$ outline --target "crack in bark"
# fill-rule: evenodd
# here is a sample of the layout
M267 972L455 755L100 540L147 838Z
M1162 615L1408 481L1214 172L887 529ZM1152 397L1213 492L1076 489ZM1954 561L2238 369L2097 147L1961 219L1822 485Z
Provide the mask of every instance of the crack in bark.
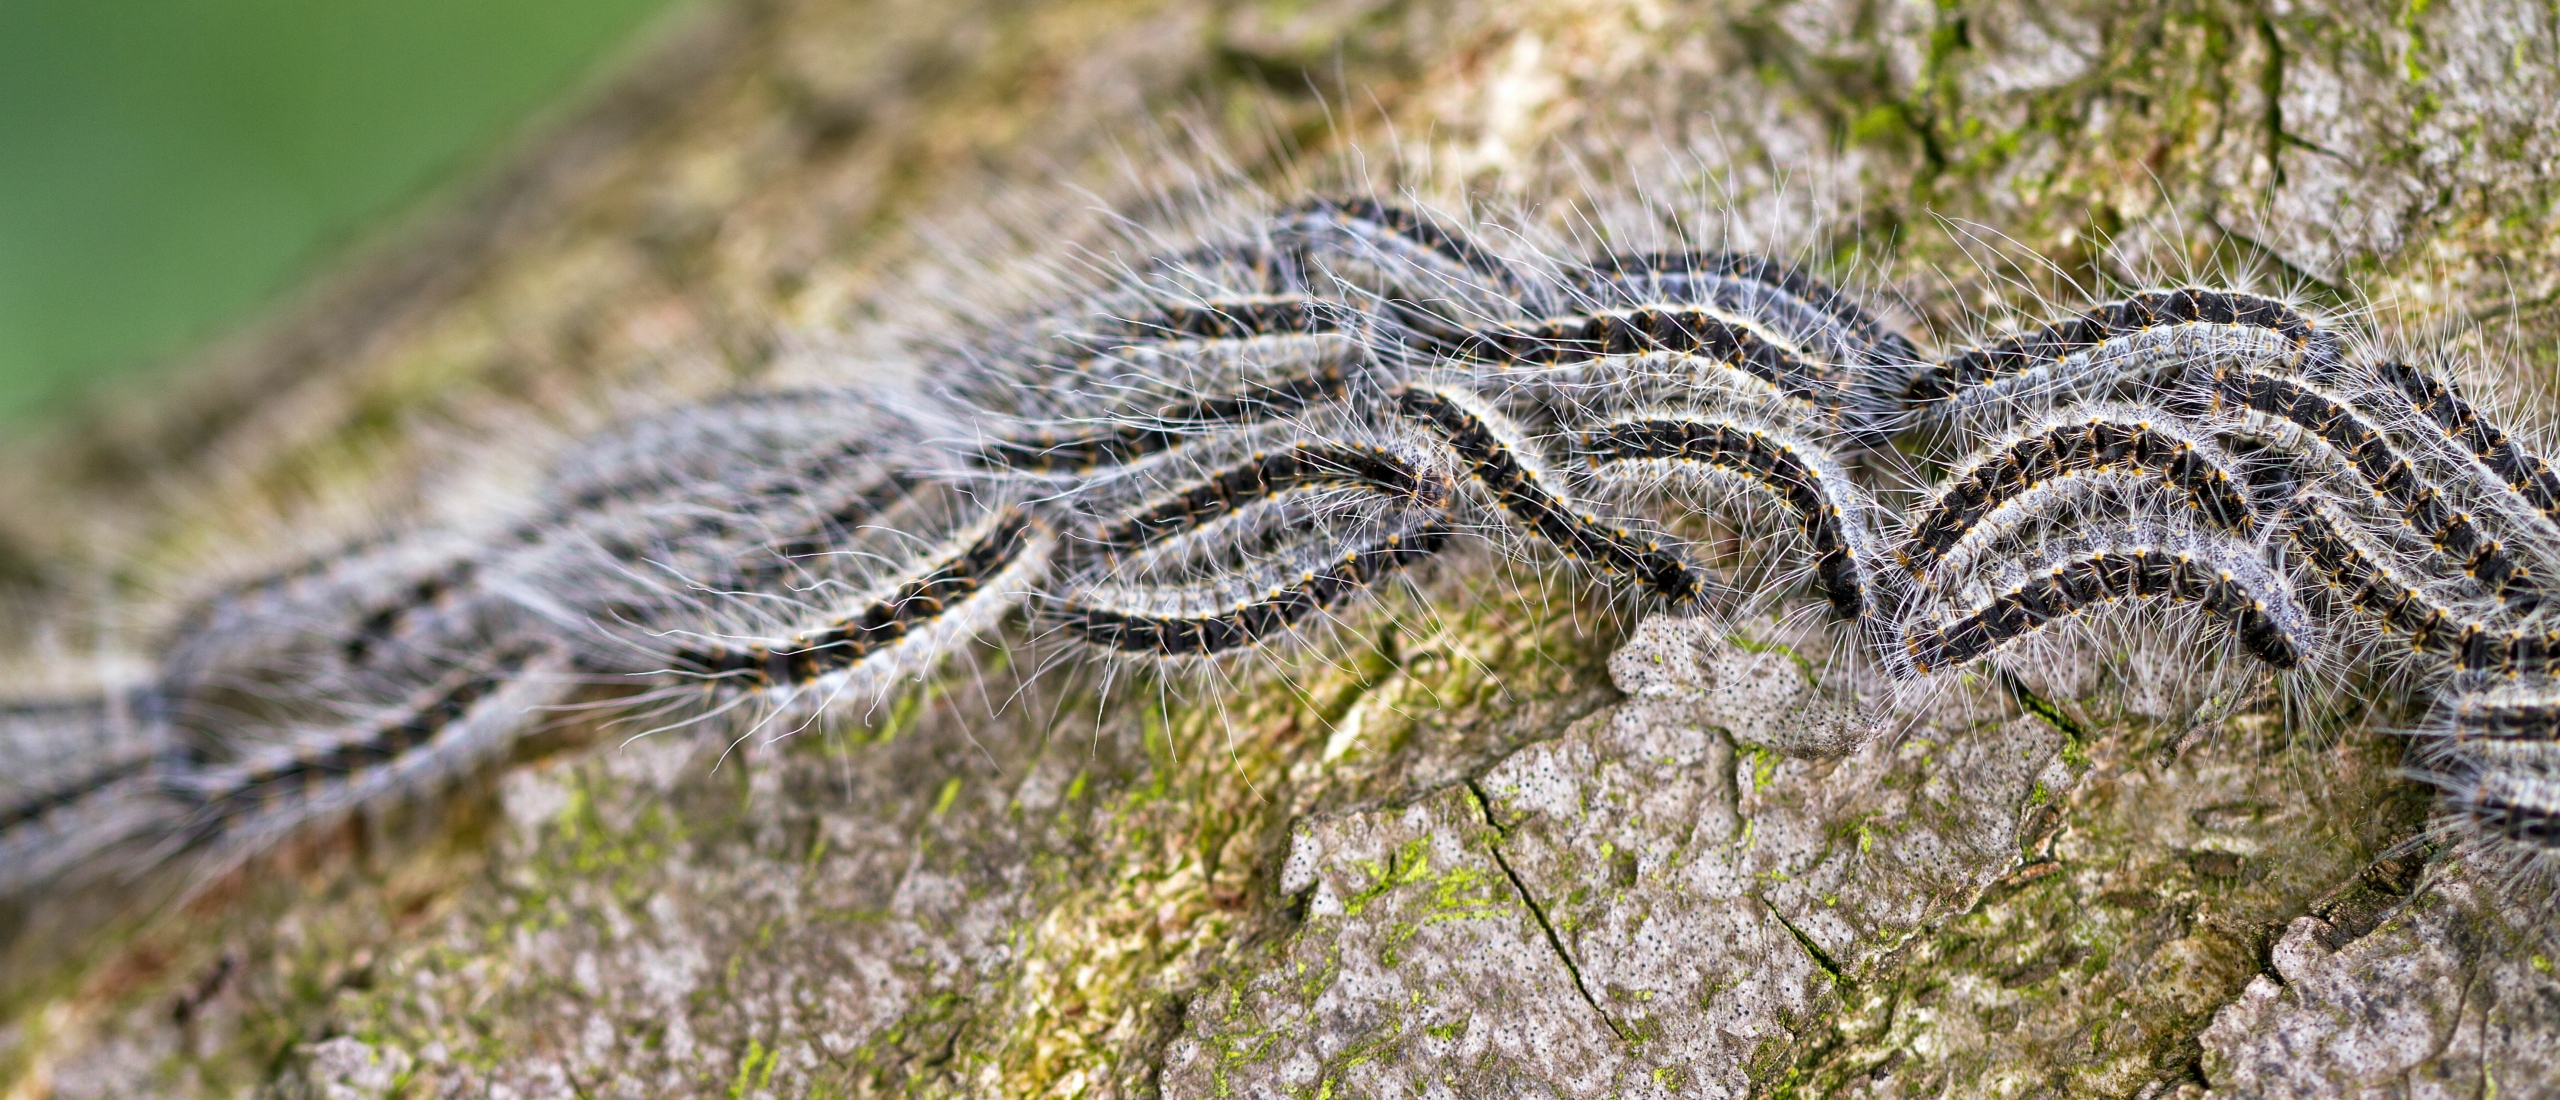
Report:
M1994 670L2000 685L2020 706L2062 734L2074 749L2084 749L2097 738L2094 733L2055 704L2036 693L2016 675L2005 670Z
M2286 140L2281 101L2284 85L2286 51L2279 31L2266 5L2262 1L2255 14L2255 31L2270 54L2259 75L2260 94L2267 100L2261 121L2263 142L2270 169L2271 190L2284 187L2288 181L2280 159Z
M1624 1041L1634 1042L1638 1037L1603 1008L1588 987L1578 965L1564 944L1559 933L1523 878L1511 865L1502 851L1499 841L1508 832L1494 817L1490 798L1476 780L1470 779L1466 785L1486 823L1493 829L1496 839L1488 842L1487 849L1535 920L1550 946L1568 973L1577 992L1615 1035Z
M1759 901L1774 919L1792 935L1817 965L1838 985L1854 984L1846 976L1840 965L1807 934L1786 918L1778 908L1764 897L1753 894L1754 900Z

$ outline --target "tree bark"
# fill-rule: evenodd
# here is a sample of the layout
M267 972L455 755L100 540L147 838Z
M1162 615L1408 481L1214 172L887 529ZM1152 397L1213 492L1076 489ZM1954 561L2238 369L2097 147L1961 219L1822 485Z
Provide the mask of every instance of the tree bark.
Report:
M0 1073L18 1096L1512 1095L2303 1096L2560 1095L2560 1001L2550 910L2419 844L2429 792L2404 776L2389 702L2335 683L2198 727L2184 686L2058 674L2012 692L1986 682L1843 756L1785 752L1838 741L1844 713L1818 642L1752 626L1729 636L1625 615L1488 562L1456 560L1379 610L1381 645L1246 673L1233 689L1130 699L1090 676L1033 676L989 647L883 711L772 745L701 731L552 734L501 775L297 843L179 906L124 920L13 913ZM1732 243L1777 248L1855 283L1941 346L2139 282L2253 277L2453 361L2531 409L2552 396L2560 323L2560 14L2525 3L2046 2L1507 3L776 0L707 10L593 106L546 129L505 172L173 383L13 449L3 554L19 603L79 637L105 620L66 578L108 577L106 606L147 608L201 580L211 551L421 507L530 423L558 429L796 371L886 302L933 236L981 207L1077 203L1066 185L1159 157L1172 111L1265 181L1349 150L1523 204L1641 182Z

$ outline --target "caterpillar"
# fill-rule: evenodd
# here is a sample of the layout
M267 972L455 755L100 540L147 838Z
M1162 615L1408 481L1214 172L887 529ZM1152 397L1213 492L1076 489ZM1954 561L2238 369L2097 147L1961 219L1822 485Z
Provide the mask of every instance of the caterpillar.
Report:
M2138 379L2146 369L2182 369L2201 361L2256 358L2288 363L2310 373L2342 353L2336 335L2314 327L2304 315L2276 299L2234 291L2192 287L2143 293L2092 308L2078 316L1959 353L1916 371L1903 394L1906 401L1922 405L1952 401L1974 407L2002 397L2048 389L2082 392Z
M2136 545L2063 553L2026 571L2026 576L2006 591L1955 619L1916 618L1905 626L1903 644L1914 672L1923 674L1965 664L2056 622L2117 601L2160 599L2193 604L2226 624L2251 656L2276 669L2298 666L2306 647L2307 620L2274 577L2246 556L2208 542L2195 547Z
M1073 638L1104 648L1170 656L1213 655L1260 643L1335 605L1351 592L1368 587L1385 574L1435 553L1449 536L1446 524L1434 523L1413 531L1394 531L1343 552L1337 560L1237 602L1204 610L1160 610L1111 606L1097 601L1069 600L1058 613L1060 627Z
M1766 256L1675 248L1542 260L1499 253L1453 219L1373 197L1277 203L1221 232L1051 283L1055 296L1018 312L968 317L912 349L928 383L898 389L821 387L734 395L624 426L568 451L521 514L481 529L401 531L230 590L184 616L130 706L138 736L15 785L0 802L0 887L23 889L135 835L178 850L243 845L494 758L537 706L579 687L618 689L624 708L810 706L883 693L977 639L1180 668L1306 639L1369 591L1468 542L1573 562L1642 610L1711 615L1737 552L1677 534L1697 525L1669 488L1720 487L1782 514L1819 604L1871 667L1917 678L1956 672L2105 607L2192 607L2274 677L2342 657L2356 623L2405 643L2374 650L2443 700L2432 735L2449 818L2524 868L2560 868L2560 799L2549 771L2560 638L2544 611L2552 550L2531 525L2560 519L2560 474L2442 379L2399 361L2360 363L2347 335L2293 304L2232 288L2147 289L2014 336L1934 357L1851 295ZM105 710L94 702L9 712L15 740L68 745ZM116 821L84 824L83 807L113 803Z
M13 768L0 782L0 893L12 892L81 866L97 849L168 826L169 816L154 774L168 746L138 719L119 720L109 699L20 703L0 710L0 729L9 735L5 748Z
M1575 449L1585 460L1601 466L1658 462L1680 470L1706 470L1735 476L1774 497L1794 513L1813 557L1813 568L1825 596L1840 616L1854 620L1866 611L1869 599L1867 575L1874 560L1861 522L1864 505L1841 472L1831 467L1816 448L1748 425L1709 418L1667 415L1621 420L1580 436Z
M1676 553L1583 511L1549 485L1551 478L1539 471L1517 429L1463 397L1442 389L1416 386L1397 393L1398 410L1435 430L1512 519L1573 557L1632 576L1674 604L1691 602L1703 594L1705 585L1693 567Z
M1147 422L1122 424L1100 431L1077 435L1051 431L990 441L976 459L985 468L1065 472L1091 469L1169 450L1207 430L1237 426L1265 419L1284 418L1322 400L1341 397L1348 391L1344 372L1335 364L1321 363L1307 373L1266 380L1248 381L1239 391L1157 409Z
M1905 337L1883 326L1866 307L1797 269L1764 256L1739 253L1657 252L1610 254L1593 263L1576 279L1576 296L1607 305L1661 302L1708 304L1730 316L1755 317L1802 349L1820 343L1831 362L1909 365L1922 361L1917 348Z
M2560 523L2560 476L2545 461L2518 446L2506 432L2487 419L2447 383L2399 359L2387 359L2375 366L2379 374L2402 393L2420 413L2461 443L2477 460L2486 472L2555 523Z
M924 571L877 598L820 626L800 631L781 643L758 642L746 645L693 645L677 650L671 657L675 669L713 679L735 679L756 687L807 684L830 674L850 671L872 657L979 600L1002 598L995 580L1043 542L1037 520L1015 508L998 512L955 553L925 566Z
M2554 699L2550 682L2538 679L2524 683L2491 683L2484 688L2454 695L2451 720L2452 735L2459 740L2546 744L2560 744L2560 699Z
M536 654L521 651L501 655L485 664L456 668L379 724L355 729L355 737L304 747L270 760L207 773L201 782L187 785L184 791L198 803L199 829L214 831L245 815L244 808L265 805L339 781L342 777L394 761L459 725L466 715L510 680L520 678Z
M2284 422L2318 439L2337 455L2375 497L2396 507L2405 524L2458 564L2463 573L2481 582L2520 612L2530 611L2542 598L2528 567L2514 559L2500 542L2484 533L2472 516L2454 507L2439 488L2428 482L2373 424L2338 399L2297 381L2256 373L2216 370L2211 381L2214 401Z
M1837 418L1844 397L1839 382L1824 365L1808 360L1802 353L1734 319L1704 308L1632 307L1547 320L1533 325L1499 327L1470 335L1468 341L1450 350L1462 359L1496 363L1554 366L1657 351L1702 356L1730 365L1784 393L1816 405Z
M2188 506L2207 523L2246 537L2256 522L2249 503L2240 490L2231 461L2214 442L2177 428L2165 414L2148 410L2103 408L2047 426L2038 426L1985 448L1988 452L1948 478L1944 489L1923 503L1906 543L1895 551L1895 559L1914 574L1924 573L1971 533L1983 518L2060 478L2119 470L2154 477L2186 496Z
M2560 785L2543 772L2484 769L2456 786L2454 797L2464 816L2475 825L2480 836L2502 839L2519 846L2542 849L2560 841Z
M1258 453L1243 462L1182 489L1160 503L1121 518L1083 542L1085 548L1106 553L1133 549L1194 530L1251 502L1314 486L1353 485L1387 495L1418 498L1428 507L1446 491L1414 463L1384 448L1302 442L1276 452Z

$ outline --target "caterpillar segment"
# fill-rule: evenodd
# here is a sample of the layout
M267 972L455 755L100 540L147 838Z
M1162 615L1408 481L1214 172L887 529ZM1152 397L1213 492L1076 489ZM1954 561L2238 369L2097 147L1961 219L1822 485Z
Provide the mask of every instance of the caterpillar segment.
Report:
M2463 774L2502 769L2560 775L2560 679L2541 674L2513 675L2497 672L2459 672L2450 677L2438 697L2428 723L2418 731L2418 757L2446 773Z
M2211 557L2171 548L2135 547L2075 555L2056 561L1991 600L1954 619L1918 618L1904 627L1901 640L1912 671L1923 675L1958 667L2056 623L2120 601L2162 600L2193 605L2224 624L2250 656L2279 671L2298 667L2305 653L2303 620L2272 575L2242 567L2243 559Z
M816 387L730 394L693 406L644 417L580 443L556 460L541 492L537 513L515 526L516 538L532 537L574 517L699 490L702 485L765 480L777 470L872 464L888 454L907 452L932 433L907 405L886 392L858 387Z
M1904 392L1905 401L1915 404L1949 401L1985 387L1997 391L2001 383L2030 378L2067 360L2096 351L2113 342L2176 330L2211 329L2254 331L2272 336L2296 365L2326 362L2344 354L2337 335L2316 327L2308 317L2277 299L2233 291L2189 287L2141 293L2093 308L2072 318L1964 351L1915 371Z
M2409 527L2457 564L2460 570L2519 613L2530 611L2544 600L2539 577L2441 489L2427 480L2375 425L2342 400L2294 380L2251 371L2218 369L2210 376L2211 397L2218 409L2239 409L2287 422L2317 439L2334 452L2374 498L2391 506Z
M1178 295L1204 291L1219 295L1304 295L1316 292L1298 249L1274 246L1271 241L1258 238L1228 239L1183 248L1149 257L1138 272L1140 284L1164 294Z
M1106 331L1081 337L1106 347L1132 343L1154 343L1172 341L1235 341L1269 336L1336 334L1351 330L1359 316L1339 304L1307 294L1280 294L1245 297L1225 297L1166 304L1151 311L1107 318Z
M1817 585L1840 617L1855 620L1871 606L1868 577L1873 555L1863 544L1862 501L1834 466L1807 445L1756 427L1726 420L1665 415L1621 420L1580 436L1575 447L1578 457L1603 468L1615 464L1662 463L1676 470L1713 472L1732 476L1775 498L1793 514L1811 552Z
M2156 479L2180 493L2193 514L2206 524L2244 538L2254 535L2257 518L2230 461L2213 442L2181 427L2166 413L2134 409L2101 411L2032 429L1997 444L1952 476L1921 505L1907 540L1894 551L1895 560L1914 576L1924 575L1991 515L2064 478L2101 473L2122 473Z
M145 772L168 746L144 726L137 713L149 710L148 689L123 691L121 701L109 693L0 703L0 837Z
M1331 369L1350 374L1368 339L1369 319L1350 305L1308 293L1147 299L1130 306L1098 309L1093 316L1053 334L1048 344L1026 354L1030 368L1008 381L1031 388L1018 395L1038 401L1067 397L1070 401L1049 410L1056 415L1135 415L1145 394L1174 395L1221 390Z
M821 514L765 546L762 552L737 563L734 573L696 578L703 587L718 590L770 588L789 584L791 579L852 542L862 527L893 521L904 506L926 487L922 477L895 470L866 485L859 486Z
M165 729L150 720L155 705L150 687L0 704L0 896L65 870L93 863L104 850L163 825L178 811L162 794L162 776L171 756Z
M149 756L135 759L115 761L57 786L41 789L12 791L12 801L0 807L0 837L6 837L14 831L144 774L154 761Z
M1553 480L1523 455L1527 448L1520 432L1497 414L1465 396L1444 389L1409 387L1397 394L1397 406L1404 415L1433 432L1449 446L1473 479L1484 486L1507 516L1565 554L1609 573L1629 575L1672 605L1693 604L1707 594L1710 584L1700 569L1673 550L1582 510L1551 485Z
M674 652L670 664L674 672L753 690L804 686L830 675L852 671L971 604L1009 599L1003 579L1026 559L1046 555L1050 541L1046 525L1024 509L1010 508L998 511L956 552L929 563L916 575L854 611L784 641L684 646Z

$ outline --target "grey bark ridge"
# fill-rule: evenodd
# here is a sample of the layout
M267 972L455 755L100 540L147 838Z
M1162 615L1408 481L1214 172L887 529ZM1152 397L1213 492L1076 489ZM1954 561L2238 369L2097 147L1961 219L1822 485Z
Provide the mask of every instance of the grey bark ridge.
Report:
M1299 900L1306 926L1272 956L1197 999L1168 1058L1167 1095L1746 1096L1785 1067L1836 1004L1835 985L1879 974L1908 939L1970 902L2017 863L2030 796L2068 791L2060 733L2033 717L1935 739L1919 734L1819 762L1738 747L1733 727L1765 743L1838 745L1839 708L1807 705L1812 685L1785 654L1702 636L1702 623L1655 617L1611 664L1631 700L1508 756L1477 780L1402 810L1319 819L1296 832L1280 887Z
M2201 1037L2207 1073L2222 1096L2431 1100L2487 1096L2540 1096L2560 1092L2560 979L2555 979L2549 916L2516 905L2459 865L2451 866L2370 932L2358 938L2319 916L2296 917L2270 951L2268 972L2253 979L2238 1000L2222 1009Z

